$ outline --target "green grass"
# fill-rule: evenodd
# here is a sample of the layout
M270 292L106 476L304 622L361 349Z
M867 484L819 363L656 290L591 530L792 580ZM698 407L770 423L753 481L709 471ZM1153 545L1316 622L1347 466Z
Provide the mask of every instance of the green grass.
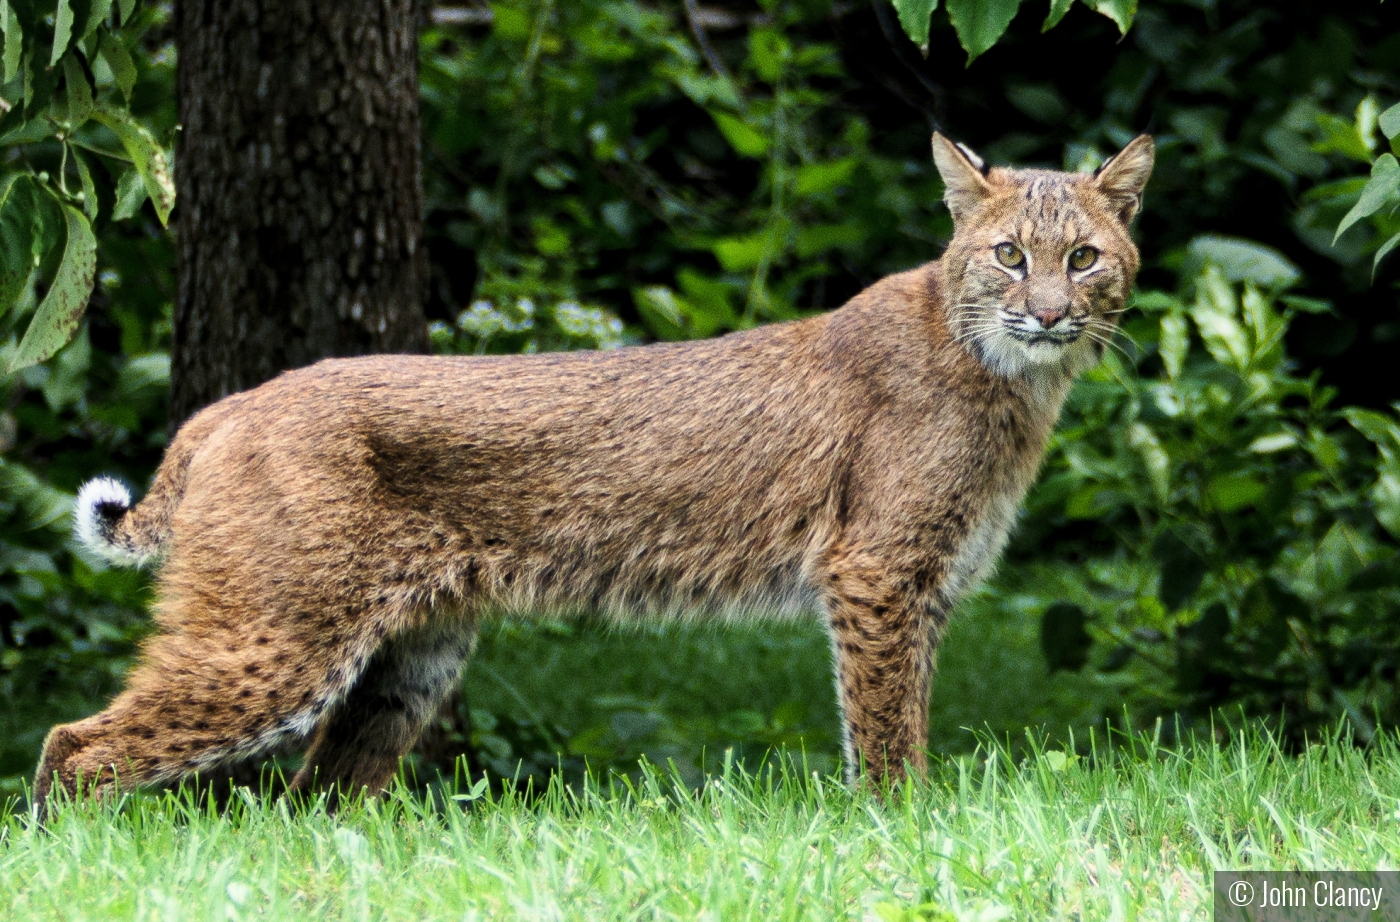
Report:
M337 816L246 798L220 816L175 795L145 795L114 805L81 804L61 810L46 834L13 816L0 825L0 918L13 919L799 919L1209 919L1208 869L1393 868L1400 859L1400 750L1392 737L1365 751L1329 739L1296 756L1283 755L1263 733L1250 732L1166 749L1143 737L1078 758L1038 747L1020 761L1001 749L939 762L927 783L905 787L887 802L794 769L721 774L698 792L655 772L605 791L552 786L540 797L486 794L469 804L398 790L379 802L352 806Z
M1125 678L1046 672L1034 619L1013 596L984 596L967 605L942 648L931 710L931 746L942 754L927 783L908 786L889 804L836 783L837 721L828 643L816 623L724 629L680 626L636 630L508 624L487 631L464 684L468 702L504 738L506 773L524 745L560 746L576 763L624 771L605 784L534 780L536 795L490 789L471 802L449 800L452 789L399 787L383 801L353 806L335 817L246 797L217 815L182 795L139 794L118 805L79 805L62 812L45 835L0 808L0 919L676 918L715 919L843 918L884 920L1209 918L1208 868L1395 867L1400 854L1400 759L1393 739L1364 752L1331 740L1298 756L1282 755L1261 734L1166 749L1139 737L1133 745L1089 746L1091 728L1122 708ZM8 738L16 761L32 764L45 720L71 718L100 704L70 696L43 711L0 716L26 735ZM773 744L785 744L806 767L764 768ZM638 753L676 773L636 769Z

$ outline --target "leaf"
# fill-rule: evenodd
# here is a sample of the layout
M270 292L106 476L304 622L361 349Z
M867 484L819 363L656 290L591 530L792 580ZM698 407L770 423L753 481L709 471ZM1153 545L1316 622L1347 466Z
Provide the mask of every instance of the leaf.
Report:
M1285 430L1256 438L1247 446L1247 450L1259 454L1269 454L1297 447L1298 439L1296 434Z
M691 337L696 338L711 336L722 330L737 329L741 320L730 302L733 290L724 282L709 278L689 268L681 268L677 274L677 280L685 296L684 304L688 306L691 323Z
M1301 276L1300 270L1279 251L1251 240L1219 235L1204 235L1194 238L1188 246L1186 263L1182 271L1189 276L1198 274L1205 265L1212 264L1220 268L1229 282L1251 281L1262 288L1276 290L1291 287Z
M26 197L32 181L28 176L12 175L0 189L0 318L4 315L21 296L34 268L33 248L29 209L18 202L22 195Z
M779 31L772 28L756 28L749 33L749 63L759 78L770 83L776 82L787 68L787 62L791 55L791 46Z
M1128 444L1140 454L1147 472L1149 483L1158 502L1165 508L1168 503L1170 492L1171 463L1168 456L1157 437L1149 427L1140 422L1135 422L1129 428L1127 438Z
M1360 220L1370 216L1388 205L1394 206L1400 199L1400 163L1394 155L1388 153L1380 156L1373 165L1370 179L1362 190L1361 195L1355 206L1348 212L1339 225L1333 239L1334 246L1343 233Z
M132 167L123 173L117 184L116 197L111 220L117 221L129 219L138 214L147 197L145 186L138 171Z
M23 42L23 33L15 11L7 0L0 0L0 29L4 35L3 72L3 82L7 83L15 78L20 67Z
M58 0L55 16L55 30L49 67L56 65L67 50L72 38L72 29L74 22L74 16L70 0Z
M76 55L66 55L63 59L63 67L69 114L70 130L75 129L87 121L91 115L94 106L92 90L82 65Z
M1350 582L1364 567L1366 563L1358 547L1359 537L1354 530L1341 521L1333 524L1317 547L1314 555L1316 580L1319 588L1326 592L1335 592L1344 590Z
M1329 113L1318 113L1315 118L1317 126L1322 133L1321 139L1309 146L1318 154L1337 153L1347 157L1367 163L1371 162L1371 151L1356 124Z
M666 720L662 715L652 712L644 712L632 710L623 710L613 715L608 723L618 740L631 741L651 736Z
M892 0L902 27L908 36L919 46L926 46L929 38L931 15L937 8L938 0Z
M1048 608L1042 616L1040 638L1042 651L1051 672L1060 670L1079 671L1087 662L1091 638L1085 627L1086 618L1083 609L1073 604L1059 603Z
M1209 482L1207 492L1215 508L1226 515L1256 504L1267 492L1267 485L1255 476L1244 473L1231 473L1214 476Z
M856 157L845 157L835 160L804 164L797 170L794 188L795 193L801 197L826 193L849 181L858 163Z
M1381 260L1400 244L1400 232L1398 232L1386 241L1376 252L1373 262L1373 269L1372 278L1373 282Z
M58 240L62 217L53 198L29 175L13 175L0 190L0 317L23 296L30 277L48 251Z
M1189 351L1189 336L1186 320L1179 311L1172 311L1163 315L1161 321L1161 336L1159 342L1159 352L1170 378L1174 380L1179 378L1184 367L1185 359Z
M98 200L96 187L87 163L82 153L77 149L70 147L69 154L74 163L78 173L82 187L83 201L83 211L88 217L90 221L96 221L98 214Z
M111 33L103 32L100 44L100 53L107 63L112 72L114 81L118 89L129 104L131 95L137 81L137 73L133 59L123 43Z
M452 800L460 802L469 802L477 800L486 795L489 790L489 778L483 777L472 785L468 792L464 793L459 793L451 795Z
M1212 266L1197 279L1197 297L1191 307L1191 315L1208 351L1220 364L1246 371L1250 368L1252 357L1248 333L1240 321L1239 303L1234 291L1218 268Z
M11 372L43 361L52 356L71 340L93 289L96 263L96 241L87 218L72 207L64 205L63 210L67 226L67 240L62 259L49 290L32 318L10 367Z
M767 155L770 145L769 139L762 133L737 117L721 112L711 112L712 117L721 132L736 152L743 156L758 158Z
M947 9L962 46L968 53L967 65L996 43L1005 32L1017 11L1021 0L948 0Z
M1400 104L1395 104L1379 115L1378 124L1383 134L1389 139L1396 139L1400 134Z
M1380 455L1376 481L1370 492L1375 516L1384 528L1394 536L1400 537L1400 422L1392 415L1355 407L1342 409L1342 414L1352 426L1376 446Z
M731 272L743 272L757 267L766 259L770 259L781 252L787 229L786 223L780 221L772 226L746 235L722 238L711 244L711 249L725 270Z
M860 244L868 238L868 234L864 228L857 224L823 224L804 227L797 234L794 248L799 258L806 259L828 250Z
M1048 15L1042 26L1042 32L1047 32L1060 22L1067 13L1075 0L1051 0L1050 10Z
M164 151L147 129L138 122L126 111L106 105L97 105L91 118L109 127L119 138L141 176L162 225L166 224L174 205L175 189L168 161Z
M90 0L86 15L82 21L81 28L77 33L80 39L86 39L105 22L109 19L113 0ZM85 55L90 53L92 49L90 44L84 50Z
M136 6L137 0L117 0L117 4L119 12L119 25L125 25L134 14Z
M1112 20L1118 27L1121 35L1125 35L1131 26L1137 10L1137 0L1086 0L1093 9Z
M633 294L635 306L651 331L662 339L675 341L691 338L687 326L688 305L673 290L665 286L655 285L634 290Z
M21 527L28 529L42 528L66 516L72 509L74 497L43 481L32 472L19 464L5 464L0 460L0 494L13 504L20 516Z

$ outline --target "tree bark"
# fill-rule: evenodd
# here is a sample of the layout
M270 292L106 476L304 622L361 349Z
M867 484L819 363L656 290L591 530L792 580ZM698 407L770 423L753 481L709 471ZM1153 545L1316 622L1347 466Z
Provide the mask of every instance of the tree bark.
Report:
M280 372L327 357L427 349L426 327L421 302L423 279L416 0L176 0L180 134L177 152L178 278L172 349L171 431L206 403L262 383Z
M176 0L178 110L182 127L177 150L178 297L174 307L170 432L203 406L266 381L282 371L332 356L426 351L428 343L422 300L427 272L423 247L416 0ZM428 733L427 757L450 764L471 734L455 695ZM227 779L257 786L261 761L233 766L208 780L215 792L227 792Z

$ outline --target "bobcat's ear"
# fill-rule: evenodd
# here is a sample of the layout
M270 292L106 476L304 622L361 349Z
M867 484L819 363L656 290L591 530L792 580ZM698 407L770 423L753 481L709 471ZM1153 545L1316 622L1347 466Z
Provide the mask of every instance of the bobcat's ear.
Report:
M1119 216L1125 225L1131 222L1140 207L1143 190L1151 173L1154 161L1154 143L1152 137L1144 134L1137 137L1122 150L1103 164L1094 175L1094 184L1112 201Z
M940 133L933 133L932 144L934 161L945 187L944 199L957 223L978 203L991 194L991 187L986 177L987 167L981 158L964 145L956 144Z

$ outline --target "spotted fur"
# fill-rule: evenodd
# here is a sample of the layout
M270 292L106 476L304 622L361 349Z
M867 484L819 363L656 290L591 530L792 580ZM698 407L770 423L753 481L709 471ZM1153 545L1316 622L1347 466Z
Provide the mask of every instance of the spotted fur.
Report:
M937 639L957 599L991 568L1033 477L1072 376L1097 360L1129 290L1138 259L1127 230L1151 166L1151 140L1139 137L1096 175L989 168L969 152L935 136L935 153L957 232L942 260L883 280L831 314L706 341L586 353L474 358L379 357L322 362L213 405L179 431L145 500L133 508L107 484L85 490L78 523L83 539L120 560L159 559L155 632L123 691L103 713L51 731L34 784L39 805L58 786L156 783L309 736L311 752L293 787L380 789L456 677L481 620L506 614L605 612L622 621L648 617L741 618L822 610L830 628L850 762L880 781L925 767L927 697ZM1094 271L1069 271L1066 254L1085 245L1099 250ZM995 261L1002 242L1025 254L1024 272Z

